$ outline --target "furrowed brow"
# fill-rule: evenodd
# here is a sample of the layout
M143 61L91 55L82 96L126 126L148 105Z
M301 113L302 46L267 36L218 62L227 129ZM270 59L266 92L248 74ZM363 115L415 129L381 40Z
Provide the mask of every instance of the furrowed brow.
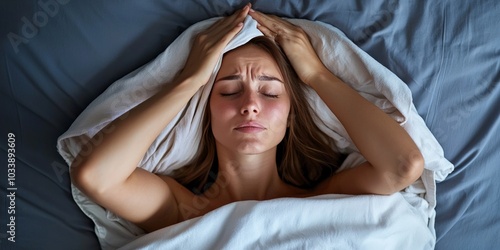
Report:
M262 75L258 77L258 80L263 81L278 81L282 83L284 82L278 78L277 78L273 76L271 76Z
M277 81L283 83L283 81L278 78L273 76L262 75L257 77L257 79L261 81ZM223 77L217 80L216 82L226 80L241 80L242 78L242 76L240 75L229 75L224 77Z
M240 80L242 79L241 75L230 75L223 77L217 80L216 82L226 80Z

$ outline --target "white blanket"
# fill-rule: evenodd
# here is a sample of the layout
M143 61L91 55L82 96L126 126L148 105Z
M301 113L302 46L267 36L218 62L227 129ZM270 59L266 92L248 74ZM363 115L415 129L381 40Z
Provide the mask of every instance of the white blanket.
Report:
M453 165L444 158L442 148L428 129L413 105L410 90L400 79L351 42L340 30L323 23L304 20L288 19L292 23L301 27L307 32L316 51L323 62L332 72L397 121L412 137L420 149L425 159L425 169L422 177L404 191L389 197L379 196L359 196L351 197L334 195L303 199L281 199L263 202L245 201L229 204L206 215L163 229L140 238L130 248L159 243L166 244L161 246L186 246L196 248L232 248L236 246L254 248L308 246L348 246L354 248L365 246L391 235L394 246L404 246L409 242L419 243L432 248L435 241L434 222L436 201L435 194L436 181L442 181L453 169ZM58 138L58 150L69 166L81 150L85 153L93 150L92 145L84 146L86 142L105 126L157 92L163 84L169 84L175 75L183 66L189 53L194 35L212 25L218 18L214 18L193 25L180 36L161 54L151 62L117 81L87 107L67 131ZM210 81L196 93L190 101L154 141L138 166L154 173L167 174L177 168L184 166L193 159L201 137L201 120L215 76L220 66L220 59ZM72 184L73 197L84 213L96 223L95 231L104 249L122 246L145 233L138 227L112 214L91 201ZM322 122L316 122L322 130L334 139L340 151L349 155L340 169L351 167L364 161L341 124L312 89L309 93L310 103L317 112ZM227 45L226 52L262 34L256 27L256 21L247 16L242 31ZM412 236L415 241L408 241Z
M305 199L277 199L263 202L249 201L229 204L204 216L153 232L126 245L121 249L283 249L421 249L432 249L434 242L433 236L427 227L427 222L417 215L416 209L409 205L401 195L397 193L391 196L358 196L328 195Z

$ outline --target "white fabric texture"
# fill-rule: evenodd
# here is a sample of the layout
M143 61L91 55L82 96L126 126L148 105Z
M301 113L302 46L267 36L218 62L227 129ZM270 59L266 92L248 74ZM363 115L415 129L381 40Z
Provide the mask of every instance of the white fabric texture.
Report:
M371 235L381 235L385 232L370 232L388 228L409 232L400 239L403 244L404 238L418 234L431 248L435 241L434 223L436 200L435 194L436 182L444 180L454 167L444 156L443 150L413 106L410 90L399 78L355 45L339 30L327 24L297 19L286 19L292 23L303 28L309 36L313 46L327 68L367 99L393 118L408 132L422 152L425 160L425 169L422 177L404 191L390 197L376 196L358 196L352 197L331 195L320 198L294 199L281 199L263 202L246 201L233 203L204 216L160 230L171 237L185 237L184 231L188 230L194 236L184 243L190 246L197 240L198 232L214 230L211 226L216 220L225 221L219 229L228 232L224 225L229 218L239 232L230 231L230 237L225 236L213 246L224 247L236 246L238 237L247 237L260 230L271 230L269 235L279 233L278 242L260 241L258 236L253 245L245 240L240 243L263 247L268 243L275 247L286 246L282 241L289 241L293 244L300 244L301 238L315 234L316 239L321 234L332 234L351 238L330 239L325 243L347 242L356 248L357 243L372 242ZM219 18L213 18L193 25L182 34L161 54L151 62L118 80L88 106L65 133L58 138L58 151L70 167L80 151L84 155L92 150L92 144L85 143L108 124L153 95L163 86L170 83L184 65L190 50L194 36L214 23ZM215 76L220 66L221 58L209 82L196 93L189 102L165 128L152 144L138 166L150 172L166 174L189 163L195 155L201 136L201 120ZM119 247L144 234L142 230L131 223L115 216L90 200L72 184L73 197L84 213L96 223L95 231L104 249ZM310 89L308 95L310 103L319 116L318 127L334 139L339 150L348 156L341 169L352 167L364 161L342 125L314 91ZM245 20L243 28L228 45L224 52L235 48L262 34L256 27L256 21L249 16ZM258 223L256 211L265 211L270 209L276 212L263 212L262 222L273 223L273 227L254 229ZM277 214L289 215L292 219L303 226L304 231L293 231L299 227L292 226L284 215L282 220L274 220ZM425 231L417 225L411 231L408 227L410 221L416 221L415 215L425 224ZM326 206L318 210L317 218L301 211L308 207L314 212L314 207ZM346 235L339 231L350 224L352 234ZM392 212L399 216L398 220L390 216ZM329 212L334 206L339 214ZM377 222L368 224L367 217ZM346 215L344 210L357 212ZM317 228L313 226L317 221L321 221ZM236 209L241 218L234 216ZM175 242L170 238L164 242ZM317 244L323 244L319 238ZM201 241L198 246L204 246Z
M261 202L253 201L246 201L230 204L205 215L179 224L174 227L163 228L142 237L119 249L343 249L433 249L433 237L425 222L420 216L415 214L415 209L404 200L399 192L391 196L358 196L328 195L305 199L278 199Z

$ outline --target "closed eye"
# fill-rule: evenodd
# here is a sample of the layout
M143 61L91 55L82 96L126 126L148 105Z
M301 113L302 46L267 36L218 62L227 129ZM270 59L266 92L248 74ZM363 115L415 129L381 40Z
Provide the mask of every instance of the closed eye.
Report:
M263 94L264 96L272 98L278 98L278 95L267 94Z
M238 94L238 92L234 93L221 93L220 95L224 97L227 97L232 96ZM280 95L276 95L263 93L262 95L263 95L270 98L278 98L279 96Z

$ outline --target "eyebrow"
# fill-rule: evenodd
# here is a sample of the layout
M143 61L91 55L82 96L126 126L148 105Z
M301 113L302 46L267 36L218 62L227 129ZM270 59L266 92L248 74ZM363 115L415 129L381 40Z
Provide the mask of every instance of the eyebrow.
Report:
M272 76L261 75L257 77L258 80L263 81L277 81L283 83L283 81L278 78ZM224 80L241 80L242 78L242 76L240 75L229 75L224 77L223 77L217 80L216 82Z

